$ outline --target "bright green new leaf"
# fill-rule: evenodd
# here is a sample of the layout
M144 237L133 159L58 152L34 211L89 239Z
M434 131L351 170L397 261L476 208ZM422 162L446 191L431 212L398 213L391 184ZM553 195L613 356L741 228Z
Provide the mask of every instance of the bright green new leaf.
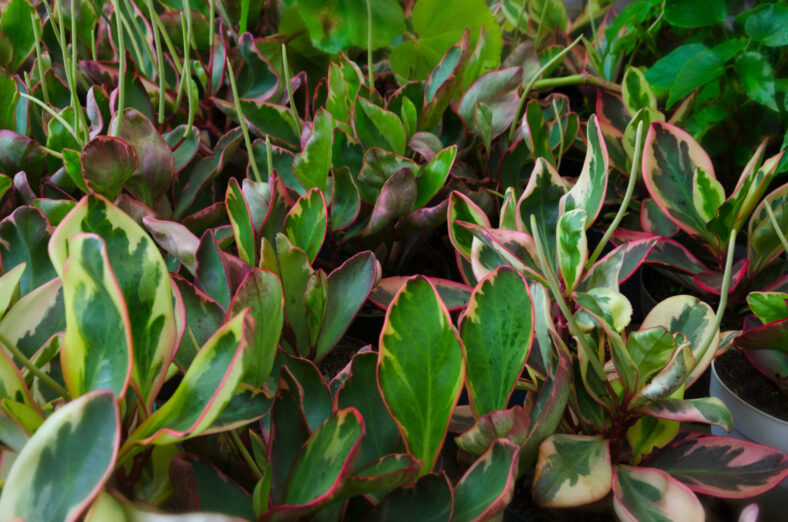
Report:
M400 155L404 154L407 140L405 127L397 115L374 104L366 99L359 96L356 100L353 113L353 127L359 140L366 148L377 147L393 152Z
M413 206L413 209L418 209L424 207L444 185L455 160L457 153L456 145L441 150L428 164L423 167L417 180L417 189L418 193L416 201Z
M389 309L380 339L379 348L378 379L383 396L389 410L393 415L404 437L409 453L422 461L421 474L429 473L435 463L448 427L448 422L459 395L464 373L462 346L452 326L448 311L427 279L417 276L408 281L400 291Z
M701 168L697 168L692 179L692 201L698 216L706 222L710 221L716 214L725 199L724 189L719 181Z
M239 257L250 266L254 266L256 261L256 245L255 232L249 207L242 191L235 178L230 178L225 196L225 204L232 228Z
M585 232L587 215L584 209L578 208L562 214L557 224L556 235L557 256L559 272L564 283L564 288L567 295L571 294L583 273L588 256L587 240Z
M49 522L76 521L98 493L110 475L114 465L120 440L119 414L114 394L105 390L93 392L70 402L57 410L45 421L23 448L9 471L0 499L0 512L5 519L19 517L23 520Z
M28 0L12 0L6 4L0 17L0 29L12 45L13 53L13 60L11 64L11 69L14 73L31 53L35 45L35 33L32 23L39 26L38 30L40 35L41 30L40 26L41 22L36 11Z
M747 52L740 55L735 64L735 70L742 82L745 92L750 99L771 109L776 112L779 111L775 97L775 76L772 66L763 54L755 52Z
M664 9L664 15L667 22L673 26L685 28L693 28L719 24L724 21L727 15L727 6L725 0L667 0Z
M97 235L80 233L71 237L69 244L70 255L64 268L62 277L66 316L66 330L61 359L64 379L72 396L76 397L94 390L109 389L121 400L124 396L131 376L133 363L132 334L126 305L109 261L105 244Z
M531 298L527 284L520 274L509 268L502 267L489 275L477 285L460 320L459 328L465 350L466 376L471 406L476 419L492 410L506 409L508 400L521 373L530 349L533 335L533 319Z
M788 294L784 292L752 292L747 295L747 302L749 307L752 311L764 324L768 324L777 321L788 318Z
M327 229L327 208L325 198L320 189L313 188L297 200L295 204L286 216L283 229L284 233L295 247L301 248L308 256L310 263L314 261L323 245Z
M326 191L326 183L331 165L334 122L330 113L324 109L320 109L315 115L312 124L312 131L304 146L303 151L295 156L293 164L293 173L304 188L309 189L314 187Z

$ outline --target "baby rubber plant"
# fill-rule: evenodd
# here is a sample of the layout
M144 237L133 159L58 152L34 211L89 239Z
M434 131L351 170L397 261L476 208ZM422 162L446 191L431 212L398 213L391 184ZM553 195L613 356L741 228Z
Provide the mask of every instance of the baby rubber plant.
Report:
M727 237L741 230L759 203L773 178L783 153L764 160L765 141L756 151L745 167L732 194L726 197L722 185L715 179L713 166L707 154L691 136L675 126L657 120L650 125L642 158L643 180L656 206L682 231L702 246L697 256L679 242L663 236L651 252L647 261L663 265L678 279L686 285L716 294L720 293ZM762 256L756 246L748 247L748 256L735 262L732 274L731 291L741 285L736 295L741 298L757 283L754 289L762 288L775 281L782 275L780 270L771 273L769 278L764 281L765 270L781 249L779 243L770 245ZM751 228L764 225L764 212L758 218L749 220ZM748 234L748 241L752 241L753 234Z

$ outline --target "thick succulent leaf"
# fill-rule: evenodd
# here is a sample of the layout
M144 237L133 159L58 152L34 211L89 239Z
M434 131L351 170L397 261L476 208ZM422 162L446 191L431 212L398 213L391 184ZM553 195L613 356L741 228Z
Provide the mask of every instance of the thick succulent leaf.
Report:
M366 429L358 461L359 465L363 466L391 454L403 453L404 449L402 438L395 423L385 407L378 389L370 390L368 384L375 380L377 356L374 352L355 354L350 364L350 374L337 392L335 401L337 408L356 408L365 420ZM420 462L418 468L422 468Z
M471 247L471 264L476 278L481 279L500 266L507 265L524 275L538 282L544 282L544 278L541 273L536 270L537 262L536 248L532 237L525 233L513 230L495 229L462 222L457 222L456 224L470 231L474 237Z
M353 124L356 135L361 143L367 148L379 147L399 155L404 155L407 142L406 131L400 119L393 113L381 108L358 95L355 103Z
M374 147L367 150L363 158L363 163L358 176L359 187L361 198L372 204L376 203L377 196L387 180L402 169L409 169L415 175L419 170L419 166L411 160L379 148Z
M17 70L34 49L36 31L41 35L41 21L35 9L28 0L12 0L6 5L0 18L0 28L6 37L11 49L11 58L8 63L12 72ZM35 31L32 23L39 27Z
M251 338L250 331L254 326L248 313L241 313L228 322L213 335L199 351L171 398L142 423L129 437L124 444L122 453L127 454L135 444L168 444L198 435L209 428L219 414L229 402L245 373L244 362Z
M170 282L166 266L155 244L145 232L135 221L105 199L98 196L91 195L83 198L55 230L49 244L49 255L58 274L62 274L68 250L69 239L75 232L95 233L105 241L110 264L113 269L128 310L133 341L134 367L132 379L140 392L147 407L151 408L154 399L165 377L167 368L177 347L177 334Z
M468 34L466 31L461 40L447 50L443 57L430 74L425 84L423 108L419 125L419 129L428 131L434 128L440 121L445 111L449 106L455 93L460 86L467 63L469 46Z
M362 467L357 466L352 476L348 478L343 488L342 497L348 497L385 490L389 490L404 484L410 483L416 480L422 463L410 455L404 454L388 454Z
M302 249L308 256L310 263L314 261L322 246L326 235L327 225L327 208L325 198L320 189L314 188L299 198L287 215L284 223L283 232L294 246Z
M540 446L532 489L534 500L540 505L546 507L569 507L582 505L596 501L607 495L611 488L612 470L608 441L601 437L575 435L555 434L547 438Z
M642 328L638 331L631 333L627 338L626 348L630 358L637 370L637 380L635 384L636 389L641 388L648 380L652 376L666 365L672 357L676 348L676 343L673 336L662 327Z
M570 295L582 276L588 256L587 241L585 232L587 215L584 209L576 208L562 214L557 223L556 236L557 255L559 272L563 281L565 292Z
M240 99L239 105L249 127L257 136L264 137L268 134L273 141L275 139L293 146L297 145L300 141L293 113L289 108L279 105L254 100ZM225 114L233 119L237 118L237 112L234 104L217 98L210 98L216 107Z
M435 278L428 278L437 291L439 296L446 306L449 311L456 311L465 307L469 300L472 292L472 288L465 284L443 279ZM394 276L381 279L373 289L369 296L369 300L374 304L384 310L388 309L389 306L398 292L405 284L408 278L407 276Z
M199 239L187 228L181 224L171 221L160 220L150 216L143 216L142 221L151 236L161 248L174 257L193 275L195 274L197 262L196 253L199 246Z
M19 369L10 355L3 350L0 353L0 399L9 399L23 404L36 411L40 414L40 410L38 405L35 401ZM11 419L5 419L4 425L7 426L14 423ZM5 440L1 436L0 440Z
M630 404L634 408L639 408L647 405L654 401L668 398L683 387L695 361L688 346L684 344L677 349L672 358L647 384L637 391Z
M627 441L632 449L633 458L632 463L639 463L644 455L650 454L657 448L661 448L675 440L680 428L680 423L646 415L639 418L631 427L627 429L626 435Z
M304 146L303 151L295 156L293 164L293 173L298 180L305 189L315 188L325 191L329 171L331 164L333 133L334 124L331 114L324 109L320 109L315 115L312 125L312 131Z
M93 234L74 234L69 243L70 254L62 276L66 316L66 329L61 358L64 379L72 396L76 397L97 389L109 389L120 399L124 397L131 375L133 362L131 325L125 302L109 261L105 244L99 237Z
M417 180L417 197L412 209L417 209L425 206L438 192L444 186L454 162L457 152L456 146L452 146L440 151L422 170Z
M468 128L473 128L475 124L475 110L477 103L482 102L492 111L491 134L493 138L504 132L509 126L514 118L519 100L518 89L522 81L522 69L517 66L489 72L479 77L468 89L463 95L457 110Z
M172 151L173 159L173 168L175 173L179 172L192 161L198 151L200 134L197 126L192 127L191 132L187 132L186 124L181 124L168 133L161 134Z
M361 208L361 201L359 191L353 176L347 167L335 169L333 177L333 186L331 196L330 215L329 224L332 231L337 231L349 227L357 218Z
M428 473L434 465L446 434L449 419L458 399L464 372L462 346L452 326L448 311L427 279L417 276L408 281L396 296L387 313L379 344L378 381L385 403L400 428L410 453L423 462L421 473Z
M2 274L0 278L0 319L5 314L11 302L17 298L19 294L19 284L26 268L26 263L22 263Z
M332 399L327 385L319 368L309 359L290 356L285 352L280 352L274 367L280 367L284 365L297 383L301 399L303 412L310 431L314 431L326 420L333 410Z
M320 329L315 348L315 360L319 363L339 341L366 300L372 289L380 278L381 268L374 255L370 252L362 252L350 258L328 275L327 284L326 314Z
M174 493L174 497L178 499L179 509L218 513L247 520L254 518L251 495L238 484L221 472L207 458L186 454L179 454L172 459L169 466L169 477Z
M745 498L764 492L778 484L788 476L788 457L783 452L758 444L729 437L699 435L689 436L660 450L646 462L648 466L664 470L696 492L728 498Z
M250 346L247 352L248 359L245 364L247 372L243 379L245 383L258 388L264 384L272 369L284 320L284 296L280 280L274 273L257 268L253 268L239 286L231 304L228 315L232 318L248 307L250 317L255 321L254 337L250 341Z
M733 429L733 417L725 405L715 396L695 399L677 399L667 398L652 402L640 411L659 418L685 422L705 423L718 425L729 432Z
M482 226L491 227L490 222L487 216L481 208L469 198L465 195L457 191L453 191L450 196L447 211L447 220L449 224L449 237L458 255L469 261L471 257L471 249L473 241L473 234L465 228L457 224L457 222L473 223Z
M644 232L666 237L671 237L678 233L679 229L674 222L669 219L662 211L653 199L649 198L645 198L641 203L640 224Z
M418 520L426 522L448 522L452 519L453 505L453 492L446 475L429 474L422 477L413 484L395 489L383 498L366 520L373 522L392 522L404 520Z
M480 456L490 448L491 444L500 439L505 439L518 446L522 445L528 434L531 423L530 415L522 406L518 405L504 410L494 410L480 417L472 427L454 439L460 449L476 456Z
M266 514L265 520L291 520L295 517L304 516L334 501L341 493L342 485L350 475L359 452L362 438L364 434L364 422L358 411L351 407L334 413L311 435L295 458L282 495L281 505Z
M672 296L657 304L646 317L641 326L641 330L662 325L671 334L682 333L690 344L695 366L691 368L687 380L687 386L691 385L705 370L711 362L715 351L713 347L718 346L719 338L719 331L713 332L714 312L709 305L694 297L685 295L683 296ZM703 341L707 339L712 336L711 347L706 353L701 353Z
M198 288L218 303L225 309L229 307L231 300L231 284L228 263L224 254L219 247L213 230L209 230L201 237L196 253L195 284Z
M525 143L529 150L531 158L543 158L548 161L551 165L555 165L555 159L551 148L549 145L549 131L546 124L543 109L538 100L532 100L527 105L525 114L523 115L521 129Z
M725 199L724 189L721 183L715 179L712 175L700 168L696 168L695 172L692 178L692 201L698 216L704 221L708 223L717 213Z
M235 178L230 178L225 196L225 204L232 227L236 245L239 257L250 266L254 266L256 261L256 244L255 231L250 210L240 186Z
M9 342L14 343L27 358L32 358L39 349L54 335L65 330L65 311L61 280L56 278L42 285L20 299L6 314L0 322L0 332ZM22 361L17 361L21 368Z
M779 227L784 235L788 235L788 184L784 184L765 197L758 205L752 215L748 227L747 243L748 245L747 256L750 261L749 274L756 274L777 257L784 249L765 208L767 204L771 206Z
M714 239L706 229L707 220L697 210L695 202L694 180L698 168L705 173L705 179L716 181L713 166L707 154L695 140L683 130L669 124L659 121L651 123L644 145L642 164L643 179L652 198L663 211L676 225L689 234L706 239L708 243L714 244ZM701 193L707 200L706 190L701 186Z
M186 370L201 347L220 326L226 315L225 310L215 301L199 290L191 283L179 276L173 275L172 280L184 308L185 316L184 325L185 329L173 361L182 371Z
M411 170L407 168L402 168L386 180L375 203L368 223L362 234L367 235L373 235L381 231L395 220L411 212L418 197L418 184Z
M20 297L25 295L52 279L57 275L46 252L46 246L50 238L52 230L44 215L37 209L26 206L21 206L0 222L0 261L4 273L8 273L15 267L24 263L26 268L19 282Z
M0 497L0 511L5 517L42 521L76 521L100 490L109 476L114 465L120 441L120 428L119 415L114 395L108 391L95 391L72 401L56 411L45 421L21 451L10 470Z
M587 216L585 227L587 230L593 224L601 209L606 195L609 165L609 160L604 138L598 124L596 116L592 115L588 120L587 133L587 151L581 172L575 184L561 200L562 211L565 213L578 208L585 209Z
M775 321L766 325L748 330L735 338L734 342L737 347L748 350L757 350L761 349L772 350L778 350L784 353L788 350L788 318L783 320ZM773 367L769 373L773 373Z
M544 245L548 264L555 272L557 268L556 251L556 229L559 216L559 205L567 191L564 182L555 169L542 158L538 158L528 183L518 202L517 211L517 223L519 231L526 232L533 236L531 228L531 216L535 218L538 231Z
M243 59L243 67L238 72L238 91L241 98L267 101L279 91L280 85L280 79L275 69L258 48L251 33L242 33L238 41L238 47Z
M613 480L614 508L620 520L628 522L669 520L679 522L694 522L705 519L705 512L699 500L689 488L663 471L651 468L638 468L619 464L615 469Z
M622 83L622 99L624 104L632 115L636 113L641 109L646 108L657 109L657 100L644 74L638 68L630 67L625 72Z
M666 266L678 271L694 275L708 270L706 266L691 253L686 247L674 240L666 238L659 238L649 253L646 262Z
M593 288L587 292L575 294L575 298L583 309L602 322L602 326L616 332L621 332L630 322L632 314L632 306L622 293L604 287Z
M125 184L126 188L136 197L151 208L155 205L156 200L171 187L175 172L173 154L169 146L150 120L138 110L132 108L124 109L122 117L116 114L110 123L110 132L130 145L136 153L138 161L131 177ZM85 168L85 162L83 157L83 168Z
M615 248L586 271L584 278L579 284L577 290L584 291L591 288L604 287L618 291L619 285L631 277L648 257L657 240L656 238L630 240Z
M481 281L474 290L466 310L460 318L459 327L461 337L465 350L466 379L471 406L476 419L491 411L505 408L527 359L533 336L533 319L531 298L526 282L519 274L508 268L500 268Z
M486 453L476 460L460 480L455 489L454 515L452 519L459 522L487 520L501 513L511 501L514 493L515 484L518 474L518 462L517 455L519 447L506 440L502 439L495 442Z
M784 292L752 292L748 294L746 299L749 307L759 320L765 324L784 319L788 319L788 293Z
M138 165L138 157L133 147L120 138L107 136L98 136L83 146L81 154L82 178L87 189L113 200L119 195L124 185L131 177Z

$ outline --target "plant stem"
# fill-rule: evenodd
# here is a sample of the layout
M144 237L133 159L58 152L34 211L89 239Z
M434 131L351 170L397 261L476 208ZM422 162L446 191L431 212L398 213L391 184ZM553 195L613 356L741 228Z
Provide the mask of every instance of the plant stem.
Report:
M520 6L520 10L518 14L517 22L514 27L514 33L513 42L511 46L511 50L513 50L519 45L520 35L520 27L525 10L526 0L522 0Z
M253 149L245 119L241 108L234 76L234 72L229 57L227 57L226 61L229 77L232 92L237 116L239 119L251 167L255 177L255 181L262 182L262 178L259 171L254 155Z
M31 95L20 92L19 95L38 105L64 126L69 133L75 138L80 145L84 144L71 125L59 114L45 103Z
M215 36L215 0L209 0L209 57L208 62L210 65L210 74L207 74L207 81L210 86L210 92L214 92L215 86L211 84L213 65L213 52Z
M40 43L41 37L39 28L34 17L31 17L31 21L33 28L35 41L36 63L42 90L43 97L46 104L50 103L49 95L44 73L42 61L42 53Z
M368 77L369 86L371 90L375 90L373 65L372 36L373 27L372 18L371 0L366 0L367 14L367 29L368 33L367 44L367 55Z
M556 170L559 171L563 152L564 140L563 130L561 121L561 117L559 113L556 101L554 96L552 101L552 105L554 113L558 127L559 135L559 144L558 155L556 159ZM548 139L548 148L549 146L549 137Z
M523 109L529 92L534 86L537 80L549 69L560 60L576 45L582 40L583 36L581 35L568 46L560 52L543 66L539 70L529 82L526 86L522 94L511 125L509 131L509 143L513 140L519 116Z
M76 92L77 74L77 37L76 14L76 0L71 0L71 58L70 69L71 85L73 86L72 99L72 103L75 113L75 118L77 121L77 130L82 137L83 130L89 136L87 121L83 112L82 107Z
M283 69L285 77L287 93L294 120L299 138L299 141L302 132L300 120L294 99L291 86L289 69L287 57L286 47L283 42L281 46L283 63Z
M605 89L612 92L621 93L621 86L617 84L598 77L588 72L583 72L577 74L556 78L550 78L534 82L532 86L532 90L541 90L573 85L589 85Z
M269 184L271 182L273 174L272 157L272 150L270 140L270 138L267 134L265 140L266 146L267 170Z
M59 152L48 148L44 146L39 144L38 146L46 153L57 158L62 160L63 159L63 155Z
M767 200L764 200L764 205L767 212L772 225L781 242L784 249L788 252L788 241L782 231L777 220L772 208Z
M264 478L265 474L262 472L254 459L247 449L236 430L231 430L229 433L231 439L244 460L251 469L254 472L258 479Z
M181 70L182 65L180 59L179 59L175 48L159 16L154 11L155 22L157 26L167 48L174 65L176 72Z
M49 386L51 389L67 400L70 400L70 395L68 391L53 379L47 375L37 366L26 357L17 346L10 342L4 334L0 334L0 343L20 362L36 377L42 382Z
M116 25L118 37L119 57L119 67L118 94L116 108L116 113L122 117L124 108L126 84L125 77L126 71L125 46L121 20L122 16L118 3L118 0L111 0L116 18Z
M618 211L614 219L608 227L605 233L592 254L588 259L585 268L587 271L593 265L601 254L604 247L612 236L625 215L635 187L638 176L642 151L642 140L643 122L640 121L636 130L636 143L627 188L625 194Z
M159 93L157 121L161 128L164 123L164 116L166 92L164 61L164 56L162 51L161 40L158 28L154 21L155 11L153 5L152 0L147 0L147 6L150 18L154 37L154 41L156 56Z
M587 343L583 333L576 321L563 296L557 279L547 261L543 244L536 223L535 216L532 215L530 224L531 232L537 252L537 261L554 298L567 322L571 333L575 337L580 348L591 364L600 379L605 380L605 375L604 370L598 357L591 349Z

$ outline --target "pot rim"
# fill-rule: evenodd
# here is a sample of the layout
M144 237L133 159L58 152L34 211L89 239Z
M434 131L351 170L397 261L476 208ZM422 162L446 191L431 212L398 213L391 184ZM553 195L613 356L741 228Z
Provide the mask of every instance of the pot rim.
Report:
M776 417L763 411L745 400L727 386L727 385L718 375L715 367L716 357L712 359L711 368L712 378L716 380L719 385L740 403L750 409L754 412L766 418L775 423L782 425L788 429L788 421Z

